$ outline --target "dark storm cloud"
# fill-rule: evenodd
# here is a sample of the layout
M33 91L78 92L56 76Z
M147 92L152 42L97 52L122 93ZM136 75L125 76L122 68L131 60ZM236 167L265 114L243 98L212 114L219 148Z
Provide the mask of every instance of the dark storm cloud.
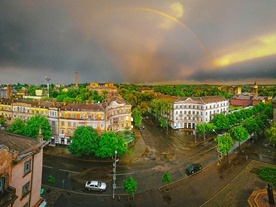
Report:
M276 72L275 57L271 56L273 57L268 57L263 59L262 61L258 60L249 61L245 63L226 67L220 70L210 71L200 71L194 74L189 77L190 79L203 81L206 80L223 81L221 80L237 81L247 79L259 79L257 80L269 78L276 79ZM243 68L242 70L240 69ZM224 77L229 77L227 78Z
M229 1L220 0L194 1L190 0L170 1L161 0L147 1L139 1L107 0L103 1L89 0L72 1L68 0L53 1L49 0L40 0L36 1L26 0L0 0L0 83L16 82L37 83L43 83L47 74L53 83L74 83L74 71L78 70L80 82L142 82L184 80L194 79L199 81L210 80L234 80L238 78L275 78L276 32L276 10L276 1L238 0Z
M73 77L68 80L68 75L73 76L73 72L79 69L94 77L90 79L104 80L106 76L101 71L104 67L106 72L110 72L115 80L117 75L108 70L113 67L107 61L101 62L107 54L97 43L92 40L88 40L83 38L70 15L66 14L64 9L53 4L32 5L25 1L5 1L1 4L0 11L0 23L1 27L0 42L1 46L0 55L0 70L3 71L3 68L17 68L19 74L23 76L31 76L30 72L37 73L36 77L44 79L45 74L54 77L56 72L62 75L57 82L65 82L72 81ZM65 77L65 81L62 81L62 77ZM84 75L84 79L89 80ZM13 77L14 80L19 77ZM31 82L35 81L30 79Z

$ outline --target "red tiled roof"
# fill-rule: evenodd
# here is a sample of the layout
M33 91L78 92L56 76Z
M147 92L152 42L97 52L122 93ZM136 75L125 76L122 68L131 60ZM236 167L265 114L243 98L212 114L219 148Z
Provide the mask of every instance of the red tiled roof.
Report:
M210 103L223 101L227 101L227 99L221 96L213 96L195 97L183 97L171 96L160 94L155 98L159 99L163 99L167 100L171 102L183 102L187 101L196 102L198 104L203 103L201 104L206 103L204 104Z
M101 105L102 104L95 104L87 103L89 104L81 103L71 103L64 105L59 108L62 110L72 110L89 111L104 111L104 110Z

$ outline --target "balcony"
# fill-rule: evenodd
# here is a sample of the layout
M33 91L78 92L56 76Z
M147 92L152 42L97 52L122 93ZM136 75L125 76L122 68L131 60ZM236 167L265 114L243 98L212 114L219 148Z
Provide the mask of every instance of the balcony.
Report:
M1 207L5 207L9 206L14 203L14 202L17 198L18 196L16 194L16 189L10 186L7 187L9 188L4 189L4 190L0 195L0 205Z

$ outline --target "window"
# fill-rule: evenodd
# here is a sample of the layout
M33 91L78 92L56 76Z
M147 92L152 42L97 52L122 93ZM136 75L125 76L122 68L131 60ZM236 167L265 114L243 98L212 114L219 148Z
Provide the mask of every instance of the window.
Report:
M28 161L24 163L24 175L25 175L31 171L31 160L28 160Z
M30 190L29 188L30 182L26 183L22 188L22 197L26 195Z

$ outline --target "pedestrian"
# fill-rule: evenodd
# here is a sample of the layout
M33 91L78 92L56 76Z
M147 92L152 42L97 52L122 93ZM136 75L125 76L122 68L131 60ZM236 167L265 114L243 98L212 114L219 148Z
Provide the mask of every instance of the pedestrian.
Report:
M248 160L248 155L247 156L246 154L245 159Z

